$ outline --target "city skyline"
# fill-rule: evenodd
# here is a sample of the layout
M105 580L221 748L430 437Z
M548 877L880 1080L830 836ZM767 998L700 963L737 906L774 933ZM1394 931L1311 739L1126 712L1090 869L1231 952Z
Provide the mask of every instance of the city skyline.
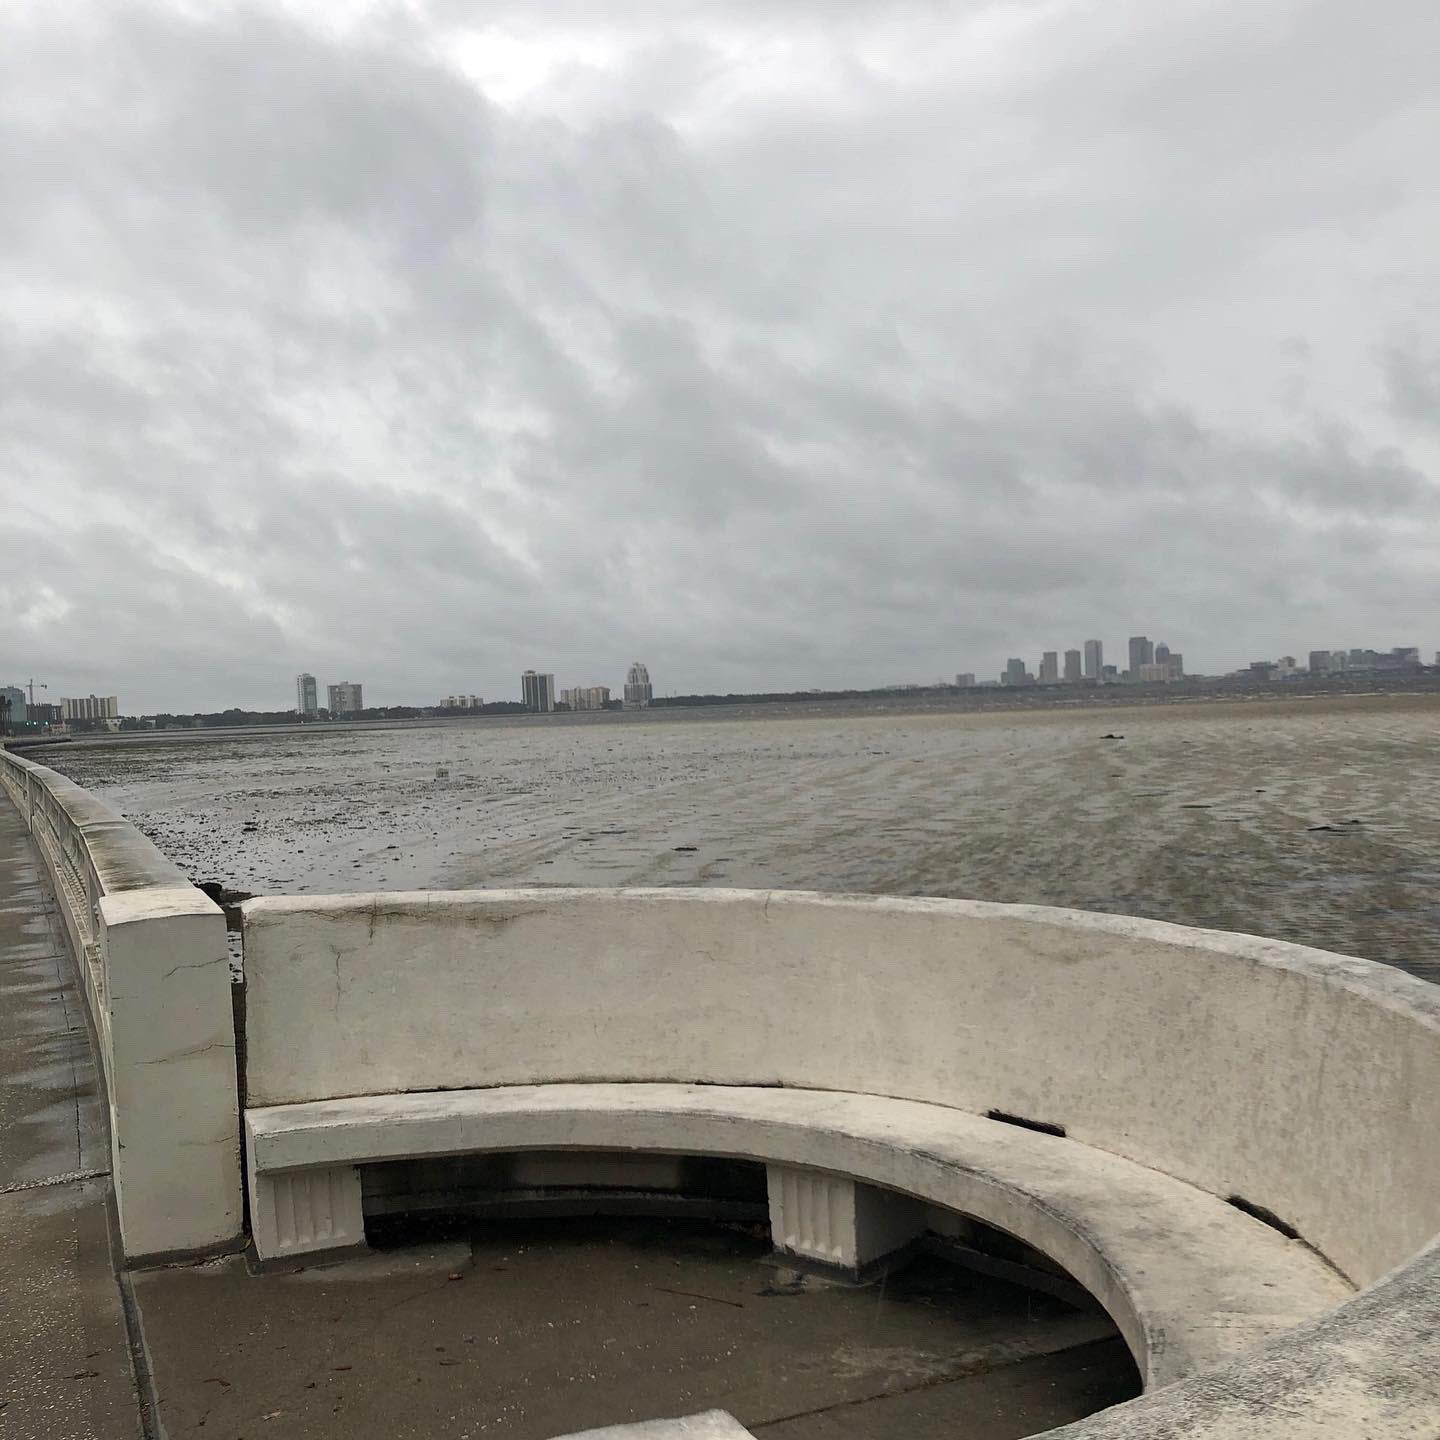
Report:
M1391 675L1399 680L1428 671L1440 672L1440 649L1429 653L1419 646L1345 647L1309 650L1302 659L1288 653L1211 675L1186 671L1181 653L1145 636L1131 636L1126 649L1140 667L1137 674L1103 663L1103 642L1094 638L1064 652L1062 672L1057 651L1043 651L1036 671L1029 670L1023 657L1011 657L996 679L978 678L975 672L955 672L953 680L890 682L871 687L838 685L795 688L787 691L688 692L710 704L718 693L765 700L782 696L890 694L907 691L1118 686L1188 681L1223 686L1236 680L1269 682ZM638 660L630 665L620 699L609 684L556 688L553 672L525 671L521 678L521 698L487 703L478 692L450 693L431 703L416 697L367 704L360 681L327 686L327 708L304 709L318 682L306 671L295 676L295 702L292 706L226 707L173 712L121 711L117 696L70 697L51 704L30 701L27 688L0 684L0 717L10 726L75 724L113 729L133 728L141 718L203 716L212 724L225 715L251 715L270 724L281 716L336 719L376 712L416 716L443 714L620 710L642 708L653 702L648 668ZM1097 662L1102 666L1098 678L1085 667Z
M882 689L897 684L932 683L927 677L958 674L957 660L982 683L1003 673L1009 658L1018 651L1036 682L1044 655L1055 650L1062 682L1066 654L1079 647L1083 680L1095 679L1110 653L1124 653L1126 661L1113 667L1119 676L1129 673L1128 645L1137 635L1122 622L1109 630L1111 638L1057 641L1057 627L1043 627L1035 640L1013 647L994 645L995 660L988 664L973 652L961 654L937 637L928 660L917 665L910 679L897 675L893 664L880 660L861 671L837 664L836 671L767 681L768 665L757 663L753 671L710 680L683 656L663 662L663 674L679 678L665 686L663 694L763 693L774 690ZM18 660L10 650L10 670L52 677L36 686L54 694L123 690L129 698L124 714L203 713L230 706L259 711L297 707L296 688L304 677L365 670L381 677L368 685L371 705L435 704L421 697L453 692L453 673L412 685L403 678L404 666L382 663L373 652L355 651L357 663L332 666L312 656L293 671L289 700L282 703L276 693L273 666L265 672L263 685L239 693L217 682L213 693L157 704L131 674L109 667L87 667L82 673L29 655ZM1215 648L1225 659L1197 666L1194 655L1212 653L1204 644L1171 644L1164 647L1183 657L1186 675L1225 676L1248 669L1260 653L1275 661L1289 653L1303 667L1311 649L1348 654L1353 650L1386 656L1397 646L1343 645L1315 646L1287 635L1266 650L1244 648L1233 641ZM622 695L630 664L609 646L610 659L604 660L561 646L551 674L615 677L608 681L613 695ZM512 699L513 672L504 662L487 661L464 667L479 683L472 692ZM1421 643L1402 647L1417 651L1423 664L1437 656L1433 621L1411 628ZM1165 642L1151 639L1152 649ZM1392 634L1398 627L1381 626Z
M1221 679L1234 675L1270 673L1281 678L1302 674L1339 674L1414 665L1440 667L1440 651L1425 644L1384 647L1336 645L1329 647L1292 646L1263 660L1250 659L1224 669L1196 669L1178 648L1140 634L1126 637L1126 656L1147 654L1174 667L1169 672L1133 677L1128 666L1106 664L1104 640L1093 637L1061 649L1041 648L1037 663L1013 656L992 672L948 670L954 681L897 678L893 673L869 683L839 676L826 682L775 687L756 683L725 689L667 687L664 695L765 694L780 688L793 693L921 688L950 684L960 688L1105 682ZM273 692L250 704L228 695L204 703L175 707L127 706L122 713L114 696L100 702L109 705L109 718L159 714L215 714L230 707L262 714L285 710L314 717L323 707L305 710L305 694L318 695L319 680L304 669L294 676L291 701L277 704ZM449 692L436 701L409 694L382 679L380 691L365 698L363 685L353 681L327 686L325 713L336 713L330 703L337 691L346 696L341 713L353 713L361 709L395 707L481 710L485 703L479 692ZM653 690L646 664L632 660L621 683L556 688L554 671L540 673L550 688L550 710L564 703L567 691L586 698L572 708L635 707L649 703ZM93 691L88 701L60 700L37 709L59 721L67 703L78 718L87 718L96 698ZM502 703L524 703L525 679L522 675L520 694L507 694L503 684L494 689ZM576 669L591 676L603 668L585 661ZM6 687L23 701L27 693L22 685ZM21 715L21 706L13 703L12 714Z

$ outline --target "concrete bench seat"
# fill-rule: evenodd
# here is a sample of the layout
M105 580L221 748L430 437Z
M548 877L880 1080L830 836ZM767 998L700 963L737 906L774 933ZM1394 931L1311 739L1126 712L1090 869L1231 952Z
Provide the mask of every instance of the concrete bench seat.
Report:
M524 1150L619 1150L745 1158L842 1187L855 1181L962 1213L1018 1237L1061 1264L1106 1307L1125 1337L1149 1389L1220 1364L1350 1298L1353 1288L1312 1250L1212 1194L1132 1161L1063 1137L1040 1133L938 1104L824 1090L660 1083L559 1083L345 1098L248 1109L245 1118L254 1241L261 1259L364 1243L358 1165L389 1160Z

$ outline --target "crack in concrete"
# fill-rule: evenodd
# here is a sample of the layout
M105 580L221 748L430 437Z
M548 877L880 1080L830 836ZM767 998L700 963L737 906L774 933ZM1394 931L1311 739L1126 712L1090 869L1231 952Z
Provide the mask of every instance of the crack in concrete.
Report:
M196 962L184 962L173 967L165 972L162 978L169 978L182 969L192 969L205 968L223 963L228 963L228 956L222 956Z
M138 1065L148 1066L168 1063L196 1056L218 1049L233 1050L233 1042L218 1040L209 1043L192 1047L154 1058L135 1062Z
M108 1177L112 1172L107 1168L100 1169L81 1169L32 1180L11 1182L0 1186L0 1195L7 1195Z

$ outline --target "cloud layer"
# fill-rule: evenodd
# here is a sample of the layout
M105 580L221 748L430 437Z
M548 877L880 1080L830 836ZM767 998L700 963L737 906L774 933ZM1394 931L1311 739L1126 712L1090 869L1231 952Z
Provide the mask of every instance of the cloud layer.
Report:
M0 551L11 605L1 663L63 691L118 691L127 710L290 704L295 670L365 681L371 703L428 702L453 689L510 697L525 666L554 670L562 684L618 683L639 654L664 692L883 683L997 669L1006 657L1147 631L1205 670L1328 644L1440 644L1440 307L1437 54L1440 12L1429 0L1394 0L1381 24L1351 1L1079 0L632 0L627 4L35 4L10 9L0 59Z

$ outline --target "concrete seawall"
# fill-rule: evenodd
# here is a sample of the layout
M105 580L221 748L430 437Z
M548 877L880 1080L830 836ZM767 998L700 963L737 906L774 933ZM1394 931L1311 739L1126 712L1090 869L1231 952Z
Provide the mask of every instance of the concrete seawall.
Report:
M55 771L0 750L0 781L14 802L50 872L69 940L78 962L109 1101L113 1183L127 1260L228 1248L239 1242L242 1216L234 1039L223 912L122 816Z

